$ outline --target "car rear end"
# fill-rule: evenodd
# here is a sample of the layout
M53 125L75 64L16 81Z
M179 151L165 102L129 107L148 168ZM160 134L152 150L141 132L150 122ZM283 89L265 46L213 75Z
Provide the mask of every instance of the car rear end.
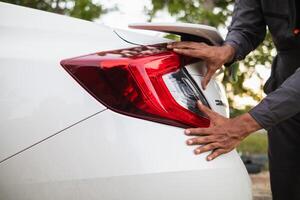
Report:
M206 154L198 156L193 155L192 148L185 145L186 137L183 133L184 127L209 125L209 120L195 108L195 101L200 100L212 109L225 116L228 115L228 105L220 84L214 79L206 91L202 90L200 83L202 72L196 69L206 69L202 62L180 56L166 49L164 45L168 40L140 35L136 38L142 38L143 46L124 41L112 29L84 21L19 7L0 3L0 18L7 19L0 22L1 38L0 58L1 68L1 96L0 185L0 199L171 199L251 199L251 191L249 178L244 166L237 153L233 151L210 162L205 159Z

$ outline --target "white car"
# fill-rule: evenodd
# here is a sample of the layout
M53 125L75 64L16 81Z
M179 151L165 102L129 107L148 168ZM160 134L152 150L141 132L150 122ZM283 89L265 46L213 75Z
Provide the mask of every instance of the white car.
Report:
M250 179L242 162L235 150L210 162L206 162L207 153L196 157L193 153L194 147L188 147L185 143L187 138L183 133L185 127L199 126L204 127L209 126L209 120L195 108L195 101L200 100L212 109L228 117L228 104L221 85L217 80L211 80L207 90L203 91L200 84L205 65L197 60L180 56L165 48L165 44L171 40L111 28L94 23L68 17L4 3L0 4L0 200L175 200L247 200L252 199ZM131 24L135 28L156 30L181 34L184 40L203 41L218 46L223 40L214 28L199 25L183 24Z

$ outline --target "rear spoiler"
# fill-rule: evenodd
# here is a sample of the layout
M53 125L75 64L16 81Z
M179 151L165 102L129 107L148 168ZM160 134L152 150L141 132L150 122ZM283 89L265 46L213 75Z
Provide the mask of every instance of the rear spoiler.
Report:
M197 24L183 23L131 23L133 24L129 24L129 28L147 30L157 31L161 32L172 33L178 35L180 35L182 40L189 41L197 41L209 43L213 45L219 46L223 44L224 41L222 37L216 28L210 26Z

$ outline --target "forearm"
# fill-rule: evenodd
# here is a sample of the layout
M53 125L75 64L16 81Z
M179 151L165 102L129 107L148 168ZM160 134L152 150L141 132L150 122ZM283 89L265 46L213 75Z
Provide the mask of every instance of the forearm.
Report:
M249 113L246 113L244 114L232 119L233 121L233 126L238 125L240 126L243 131L243 132L247 133L251 133L261 129L262 128L257 122Z
M229 63L233 61L235 57L236 53L236 49L232 45L228 44L225 44L220 47L221 52L220 50L221 53L222 51L220 58L221 59L223 64Z
M271 93L261 102L248 113L264 128L268 130L273 126L280 122L285 120L295 115L300 112L300 70L297 70L294 74L283 83L278 89Z
M225 43L234 47L236 51L235 60L241 60L248 54L253 50L264 40L266 32L266 26L259 1L255 0L241 0L236 2L232 20L231 24L228 29L228 34L226 38Z
M231 119L229 120L229 124L227 125L228 129L228 133L229 133L233 136L237 137L240 140L242 140L252 133L262 128L257 122L249 113L245 113L245 114L239 116Z

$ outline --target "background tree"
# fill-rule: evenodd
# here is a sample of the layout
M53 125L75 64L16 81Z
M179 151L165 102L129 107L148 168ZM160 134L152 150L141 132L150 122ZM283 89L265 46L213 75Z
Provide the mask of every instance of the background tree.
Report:
M172 16L176 17L179 21L200 24L205 24L220 28L224 28L228 26L232 15L234 0L152 0L152 8L145 8L145 9L150 21L154 18L158 11L162 11L167 10L170 14ZM234 81L230 78L228 70L226 72L223 81L228 95L231 108L231 112L232 116L242 113L249 110L250 106L247 106L242 110L237 107L234 100L236 96L251 96L254 100L259 101L263 98L263 94L262 90L263 82L262 78L255 68L258 67L270 67L272 58L270 52L274 52L274 47L269 33L266 38L266 39L260 47L249 55L244 61L237 64L235 68L237 74L238 80ZM260 92L254 91L250 88L245 87L244 80L251 78L255 75L260 81Z
M116 9L116 7L110 8L105 8L100 4L96 3L95 4L93 0L1 0L1 1L14 4L28 7L55 13L61 14L65 14L70 16L87 20L92 20L97 18L101 15L106 13L107 11L111 10Z

